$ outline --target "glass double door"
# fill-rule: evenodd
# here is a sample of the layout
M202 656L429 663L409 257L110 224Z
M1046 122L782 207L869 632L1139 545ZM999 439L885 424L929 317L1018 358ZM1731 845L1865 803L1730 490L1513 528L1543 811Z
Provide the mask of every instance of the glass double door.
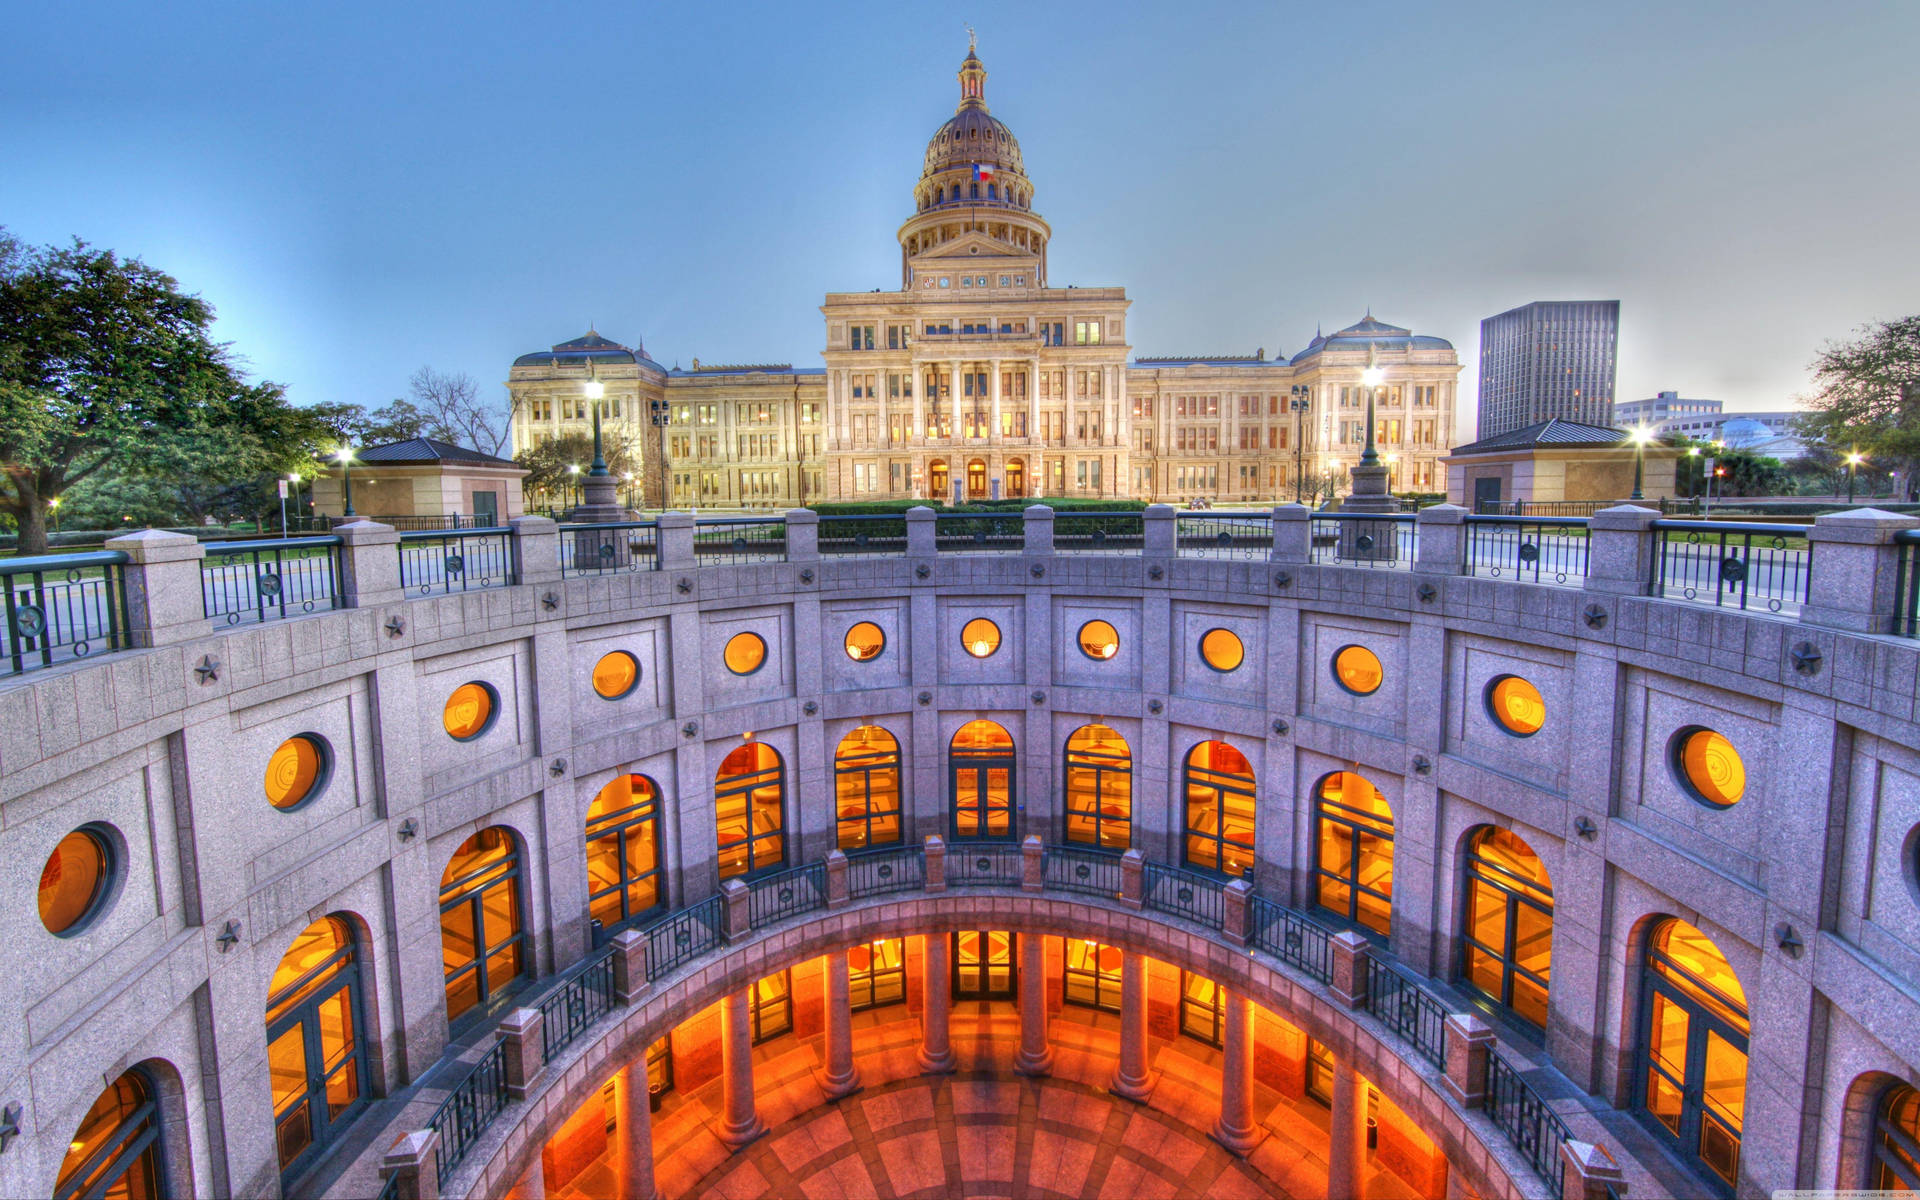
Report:
M962 931L951 934L952 992L954 1000L1009 1000L1014 998L1016 982L1015 935L1005 931Z
M1012 809L1014 801L1014 754L1009 750L1004 752L982 751L966 754L955 752L950 761L952 833L956 840L1013 840Z
M1651 1115L1681 1154L1696 1159L1724 1183L1730 1194L1737 1177L1745 1098L1748 1039L1744 1031L1724 1019L1672 981L1649 972L1644 984L1643 1002L1645 1017L1642 1070L1638 1082L1645 1111Z

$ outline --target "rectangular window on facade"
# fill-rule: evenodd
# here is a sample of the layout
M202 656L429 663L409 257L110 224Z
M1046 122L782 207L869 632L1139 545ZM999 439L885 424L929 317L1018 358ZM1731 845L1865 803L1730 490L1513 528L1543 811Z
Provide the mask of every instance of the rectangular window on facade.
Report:
M850 1009L855 1012L906 1002L906 974L904 962L904 938L877 939L847 950Z

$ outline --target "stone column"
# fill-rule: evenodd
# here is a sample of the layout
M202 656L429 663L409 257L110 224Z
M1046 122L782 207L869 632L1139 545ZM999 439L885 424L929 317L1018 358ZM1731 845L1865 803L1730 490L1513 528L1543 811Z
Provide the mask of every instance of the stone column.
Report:
M942 933L924 935L923 979L922 1043L918 1053L918 1060L925 1075L951 1073L955 1068L955 1057L950 1046L949 1029L951 1001L950 949L949 935Z
M1273 547L1271 561L1301 564L1311 561L1311 511L1302 504L1291 503L1278 506L1272 512Z
M922 440L927 436L925 403L927 386L921 364L915 363L910 368L909 378L913 392L912 420L913 428L910 432L909 441Z
M1598 1146L1569 1138L1560 1144L1559 1151L1562 1166L1560 1200L1609 1200L1609 1195L1622 1195L1628 1191L1622 1172L1605 1150Z
M861 1087L852 1048L848 953L843 950L825 955L824 985L826 1064L819 1083L829 1099L837 1099L858 1091Z
M1463 523L1469 511L1461 506L1440 503L1418 511L1416 518L1417 536L1415 569L1423 573L1449 575L1463 574L1467 567L1467 526Z
M1895 533L1920 526L1920 520L1871 508L1817 516L1807 538L1819 567L1809 578L1807 602L1802 606L1800 618L1803 623L1860 633L1883 634L1894 632L1902 598L1894 594L1902 547L1892 539Z
M735 1152L756 1138L765 1131L755 1104L752 1054L752 1037L748 991L744 989L727 995L722 1006L724 1120L717 1137Z
M1654 560L1654 535L1650 524L1660 516L1656 510L1631 504L1623 504L1594 512L1589 521L1589 559L1585 590L1615 594L1644 595L1649 591Z
M620 1200L653 1200L656 1196L655 1171L648 1068L644 1054L622 1070L618 1094L623 1110L618 1114L619 1136Z
M1124 953L1122 973L1121 1025L1118 1067L1109 1090L1122 1098L1144 1103L1154 1087L1148 1070L1146 957L1129 951Z
M1040 444L1040 419L1038 378L1040 366L1038 357L1027 360L1027 375L1026 379L1028 420L1027 425L1027 435L1030 446ZM1031 482L1038 469L1037 463L1029 460L1028 467L1030 495L1040 495L1045 494Z
M1253 1119L1253 1062L1251 1050L1251 1007L1243 994L1221 988L1225 996L1220 1116L1212 1132L1214 1139L1234 1154L1244 1157L1263 1139L1264 1132ZM1329 1190L1329 1196L1346 1195L1338 1190Z
M547 1200L543 1153L537 1148L519 1187L520 1200Z
M434 1156L440 1142L440 1135L432 1129L409 1132L393 1144L381 1158L379 1172L381 1179L393 1181L397 1200L439 1200L440 1192Z
M1062 371L1063 385L1062 392L1063 408L1062 446L1073 445L1074 431L1074 401L1075 371L1069 366ZM1070 478L1063 482L1063 490L1072 486Z
M1364 1200L1366 1156L1366 1120L1365 1087L1347 1057L1335 1057L1329 1137L1329 1158L1328 1195Z
M1000 444L1002 440L1001 415L1001 361L993 358L989 364L990 421L989 430L991 444Z
M202 569L206 548L191 535L155 530L143 530L107 539L103 548L129 556L124 572L128 617L127 644L136 647L163 646L210 636L211 626L205 614ZM397 563L388 563L394 582L378 602L402 599L397 583ZM342 582L342 597L350 597L351 576ZM397 536L389 527L377 526L388 533L397 544ZM395 559L393 548L386 547L386 559ZM342 547L344 561L352 548Z
M1048 1016L1046 1002L1046 979L1043 937L1024 933L1019 935L1019 1009L1021 1044L1015 1062L1015 1070L1024 1075L1036 1076L1050 1073L1053 1057L1048 1038Z
M950 389L952 422L949 441L951 445L958 447L964 440L964 428L962 419L961 404L964 392L962 377L962 361L955 360L950 363ZM941 498L950 502L954 480L965 480L965 462L961 461L956 463L950 461L948 495Z

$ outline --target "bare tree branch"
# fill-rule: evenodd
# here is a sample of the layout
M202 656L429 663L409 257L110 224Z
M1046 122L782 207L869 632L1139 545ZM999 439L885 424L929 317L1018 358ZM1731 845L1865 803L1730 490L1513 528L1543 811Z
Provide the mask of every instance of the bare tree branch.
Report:
M426 435L493 455L500 455L508 436L507 414L504 406L482 400L475 380L464 372L442 373L423 365L408 379L411 398L428 417Z

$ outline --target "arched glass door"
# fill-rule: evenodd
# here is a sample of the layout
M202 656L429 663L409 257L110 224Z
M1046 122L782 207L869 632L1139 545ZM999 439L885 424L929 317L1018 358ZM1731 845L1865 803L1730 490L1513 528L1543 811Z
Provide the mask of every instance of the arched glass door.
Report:
M989 498L988 468L984 459L970 459L967 466L967 478L968 498L976 500Z
M1005 490L1008 498L1023 498L1026 494L1025 467L1021 459L1013 459L1008 461L1005 467Z
M961 931L952 934L952 994L955 999L989 1000L1014 998L1017 972L1014 957L1014 934L1004 931Z
M715 799L720 879L757 875L784 867L784 766L779 753L765 743L749 742L734 749L723 761L715 778Z
M1317 829L1315 840L1315 896L1319 906L1384 937L1390 930L1393 863L1393 817L1387 802L1375 786L1354 772L1336 772L1323 779L1318 790Z
M1637 1104L1676 1151L1701 1165L1726 1195L1731 1195L1737 1176L1744 1111L1749 1024L1742 986L1725 958L1703 932L1681 921L1668 917L1650 936L1642 978L1641 1021L1635 1089Z
M1208 741L1195 746L1187 757L1184 770L1184 788L1186 803L1186 860L1189 865L1240 878L1253 863L1256 781L1246 757L1225 742Z
M948 500L950 489L949 469L945 460L934 460L929 466L928 473L929 485L927 498L939 500Z
M588 809L586 823L586 851L590 916L606 930L661 906L665 901L659 849L659 788L647 775L631 774L617 778L601 790Z
M359 965L348 925L337 917L325 917L296 936L271 979L266 1016L269 1072L273 1098L278 1161L283 1178L293 1175L333 1142L365 1104L366 1068Z
M516 839L509 829L494 825L478 832L455 851L443 875L440 895L444 976L449 1022L486 1006L518 986L526 972L518 879L521 873Z
M900 756L896 738L879 726L863 725L846 734L835 751L835 771L837 847L848 852L902 841Z
M1897 1084L1886 1090L1877 1108L1867 1187L1886 1192L1920 1192L1920 1092L1905 1084Z
M162 1194L158 1109L153 1084L143 1071L136 1068L120 1075L95 1099L70 1141L54 1186L53 1200L154 1200Z
M1465 867L1465 919L1461 939L1461 972L1464 980L1491 1000L1535 1025L1545 1028L1552 945L1553 899L1550 881L1540 859L1523 840L1504 829L1486 828L1469 841Z
M1005 729L992 721L973 720L962 727L953 737L949 751L952 836L957 840L1014 840L1012 812L1015 800L1014 741Z
M1131 752L1123 736L1106 725L1090 724L1075 731L1067 740L1065 776L1065 831L1066 841L1124 853L1131 846Z

